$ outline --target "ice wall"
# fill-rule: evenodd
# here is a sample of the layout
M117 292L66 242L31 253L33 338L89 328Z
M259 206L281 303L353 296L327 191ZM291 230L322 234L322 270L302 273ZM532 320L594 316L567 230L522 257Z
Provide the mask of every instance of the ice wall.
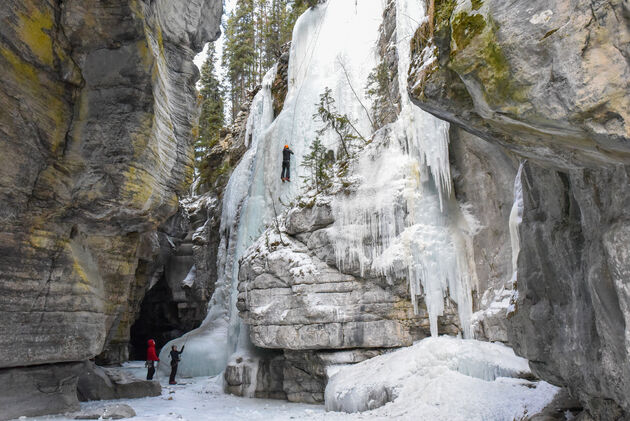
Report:
M161 359L167 362L171 345L187 345L178 371L184 376L215 375L221 373L232 353L246 354L251 352L246 332L237 315L236 307L238 262L243 253L263 231L273 216L273 205L279 213L282 207L281 202L288 203L302 191L302 169L299 165L321 126L314 119L319 97L327 87L331 89L339 112L346 114L356 123L357 128L368 136L371 130L369 120L361 103L367 104L363 91L369 73L376 64L374 48L384 6L381 0L348 1L344 0L331 0L324 4L308 10L297 22L294 30L289 66L289 87L283 110L274 120L270 87L275 75L275 68L265 76L262 89L256 96L251 107L247 130L247 139L251 138L250 148L233 173L225 191L221 225L221 241L218 263L219 278L215 292L210 302L208 315L200 327L167 344L161 353ZM284 183L280 180L282 147L288 142L295 154L291 163L292 183ZM323 142L332 146L336 140L332 136L322 138Z
M470 321L472 310L470 283L465 238L474 228L466 218L453 198L448 153L448 123L439 120L412 104L407 93L407 77L410 60L410 40L418 26L425 18L422 2L411 0L399 0L396 5L397 19L396 35L397 39L399 85L402 110L397 121L388 129L392 131L384 136L391 140L373 147L362 156L354 170L362 182L354 195L338 199L334 204L336 222L331 230L339 266L348 269L357 268L361 274L377 273L392 278L406 278L409 282L411 298L416 309L420 298L424 299L429 315L432 335L437 335L437 317L443 314L445 301L448 297L457 303L463 333L468 338L471 334Z

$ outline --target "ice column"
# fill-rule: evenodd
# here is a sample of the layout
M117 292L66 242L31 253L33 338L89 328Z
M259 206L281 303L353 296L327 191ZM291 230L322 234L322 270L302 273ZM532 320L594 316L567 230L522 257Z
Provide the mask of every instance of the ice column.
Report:
M511 282L513 291L509 306L506 311L507 315L510 315L516 311L516 303L518 299L517 281L518 267L518 258L520 251L520 242L519 227L522 222L524 208L523 197L522 175L524 163L520 163L514 184L514 200L509 219L509 229L511 242L512 256L512 266L513 270Z

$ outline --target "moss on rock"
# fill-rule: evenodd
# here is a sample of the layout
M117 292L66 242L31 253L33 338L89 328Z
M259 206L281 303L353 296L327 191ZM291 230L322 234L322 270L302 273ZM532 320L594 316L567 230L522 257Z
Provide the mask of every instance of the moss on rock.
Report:
M472 5L472 9L475 10L479 10L483 4L483 0L471 0Z
M436 31L443 27L447 27L450 23L450 19L455 8L457 4L457 0L435 0L434 25Z
M457 49L463 49L467 47L473 39L484 31L486 24L484 17L479 14L470 15L465 12L459 12L454 18L452 22L452 36L457 46Z

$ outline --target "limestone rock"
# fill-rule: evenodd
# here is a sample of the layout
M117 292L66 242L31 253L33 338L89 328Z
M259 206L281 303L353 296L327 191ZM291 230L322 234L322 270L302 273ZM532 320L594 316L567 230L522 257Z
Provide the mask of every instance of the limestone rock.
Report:
M237 355L228 363L224 375L226 385L225 392L238 396L261 398L266 399L286 399L287 395L283 387L283 371L285 364L285 359L282 353L264 350L257 350L256 355L243 356Z
M150 381L136 378L127 372L121 369L100 367L91 362L86 362L83 368L83 371L78 380L77 388L76 392L80 401L88 401L141 398L151 396L159 396L161 393L161 387L158 381Z
M73 411L79 409L79 402L77 398L77 381L83 367L82 363L60 363L29 367L5 368L0 369L0 421L8 420L24 416L28 417L45 414L52 414Z
M404 280L390 286L384 278L360 278L344 273L320 260L310 248L287 233L283 234L284 244L269 232L261 237L250 249L242 261L239 272L239 292L237 306L244 321L249 326L252 343L258 347L291 350L367 348L383 348L409 346L416 340L429 336L429 323L426 309L421 309L420 314L415 315ZM459 332L456 309L448 304L446 314L438 320L440 332L454 334Z
M332 214L332 210L329 203L318 203L312 206L300 207L292 209L287 216L286 223L286 229L288 234L293 235L309 232L313 232L320 228L323 228L333 223L334 221Z
M630 197L627 187L630 180L630 167L620 166L614 169L587 169L562 173L528 163L523 176L524 198L524 218L520 228L521 248L518 261L518 310L511 319L510 340L516 350L529 360L532 370L537 376L567 387L580 400L596 419L612 419L630 412L627 397L630 392L630 376L626 343L628 336L628 301L630 297L626 287L630 262L627 258L630 227L628 220Z
M262 398L285 399L294 402L320 404L324 402L324 391L329 378L340 366L359 363L387 351L383 349L369 349L306 351L289 351L279 352L256 348L255 355L243 356L238 356L228 363L224 376L227 385L226 392L239 396Z
M519 228L520 248L517 265L515 311L509 322L509 341L517 353L529 359L533 372L544 380L566 387L589 411L581 416L602 420L630 417L628 402L630 376L626 345L630 295L626 292L630 262L627 256L630 192L627 187L630 164L630 63L630 15L627 2L611 1L566 0L507 3L497 0L441 2L436 11L434 43L424 41L429 26L420 27L413 42L415 63L434 54L436 59L430 67L411 66L409 87L416 105L493 144L486 151L502 147L521 161L527 160L521 180L524 192L524 218ZM515 167L492 151L493 159L481 158L477 152L471 161L460 166L468 179L475 172L477 181L486 173L499 177L485 186L508 184ZM482 150L476 141L462 137L463 147L455 145L455 154ZM496 233L488 232L475 246L476 252L484 249L490 239L506 239L501 227ZM497 207L485 205L485 196L467 200L478 215ZM491 258L489 268L503 260ZM499 257L501 248L490 247ZM489 218L498 220L502 210Z
M192 159L191 132L196 120L194 86L198 73L191 59L203 43L218 36L221 2L215 0L134 2L65 1L60 3L33 0L3 2L0 54L0 68L4 76L0 85L0 102L6 111L0 118L5 140L0 147L0 199L4 205L0 215L0 232L3 238L0 256L3 324L0 328L1 367L84 360L102 353L101 360L111 362L125 359L129 328L146 285L136 283L140 245L154 235L157 226L177 210L177 197L189 179Z
M0 115L0 203L0 317L0 367L18 367L85 360L98 356L100 361L108 363L127 359L129 329L148 284L147 265L160 252L156 234L158 226L178 210L178 199L191 179L192 131L197 119L195 85L199 73L191 60L204 43L218 37L222 3L217 0L138 1L118 0L111 2L75 0L52 2L41 0L8 0L0 5L3 23L0 27L0 105L4 111ZM25 389L36 402L41 392Z
M412 66L409 83L415 103L424 109L459 126L484 139L498 143L525 156L564 168L612 163L627 165L630 161L630 67L628 59L630 40L630 21L627 3L618 1L563 0L549 1L539 0L514 4L496 0L466 1L439 2L435 16L435 41L431 43L424 42L428 24L420 27L414 41L415 59L420 60L428 54L437 58L430 67Z

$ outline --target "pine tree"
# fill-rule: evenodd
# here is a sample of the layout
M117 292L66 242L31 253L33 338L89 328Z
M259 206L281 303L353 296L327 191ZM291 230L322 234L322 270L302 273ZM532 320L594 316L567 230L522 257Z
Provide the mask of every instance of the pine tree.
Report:
M216 57L214 44L210 44L207 56L202 66L200 82L201 88L199 93L201 113L200 114L198 135L195 146L195 152L196 160L200 160L219 139L219 133L224 124L224 111L223 90L215 70Z
M392 76L387 64L383 61L377 65L369 75L365 91L367 97L372 99L372 117L374 124L374 128L379 128L392 121L396 115L397 109L390 96L389 88Z
M307 187L314 188L318 193L325 190L331 185L332 169L334 158L332 151L327 151L319 138L316 138L314 142L311 144L310 151L303 159L301 165L308 170L309 174L303 178L305 179Z
M254 0L238 0L234 11L228 18L225 30L225 40L223 56L223 62L227 72L232 112L232 120L235 119L248 91L254 88L257 78L257 59L255 46L256 36L254 9Z
M358 148L362 147L367 141L356 128L350 119L346 114L341 114L337 111L334 98L332 96L332 90L326 86L324 93L320 95L320 101L317 105L318 107L317 112L312 116L322 121L323 125L317 132L320 136L330 129L336 133L340 141L341 147L339 156L345 161L353 157ZM358 142L359 138L362 142Z
M235 119L249 91L262 82L262 78L266 72L277 61L281 54L283 46L291 40L294 25L297 19L307 8L317 4L317 0L237 0L234 9L228 18L224 29L225 37L222 61L227 77L227 87L226 91L231 109L231 118Z

